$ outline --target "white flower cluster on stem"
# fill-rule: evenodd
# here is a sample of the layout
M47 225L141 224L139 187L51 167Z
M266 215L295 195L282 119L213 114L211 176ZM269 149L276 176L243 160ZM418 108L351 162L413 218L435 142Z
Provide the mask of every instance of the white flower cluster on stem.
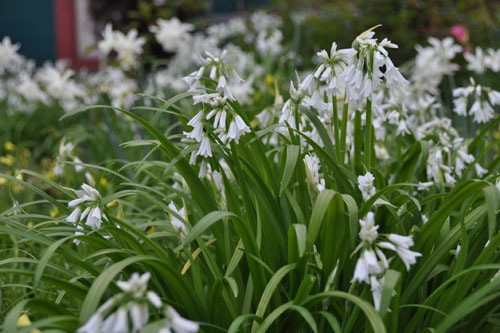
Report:
M405 265L408 271L411 265L416 264L416 258L421 256L421 254L410 249L414 244L412 236L403 236L395 234L383 235L379 235L378 230L379 226L375 224L375 214L369 211L365 218L359 221L361 228L358 235L362 242L356 250L361 252L355 266L354 274L351 282L363 282L370 285L372 293L375 309L380 310L381 292L384 281L384 274L389 267L389 264L392 259L388 259L383 250L389 250L395 252Z
M237 103L232 86L236 84L241 84L243 80L232 66L227 63L224 58L227 53L224 49L219 57L207 52L207 57L203 59L204 65L183 79L189 86L188 91L197 93L193 96L194 105L202 104L203 108L186 124L192 128L190 132L184 132L185 138L193 141L199 144L199 148L191 153L190 164L195 164L199 155L205 159L212 156L211 141L214 140L211 136L213 135L224 144L234 142L238 143L240 138L246 133L250 132L250 129L243 119L233 107L232 103ZM207 168L206 164L206 160L202 160L199 177L205 177ZM209 88L212 84L213 88ZM208 74L208 77L203 76Z
M139 55L143 52L142 48L146 41L144 37L138 37L138 31L135 29L131 29L126 35L122 32L117 30L113 30L112 25L108 23L105 28L102 34L104 40L98 41L98 49L104 56L108 56L112 51L116 52L121 66L124 70L128 70L136 68L139 64Z
M165 324L159 332L165 332L188 333L198 332L199 324L181 317L174 308L168 305L164 305L159 296L154 291L148 291L147 287L151 274L148 272L141 275L134 273L128 281L118 281L117 286L123 291L115 295L100 306L84 325L78 329L77 333L119 333L140 332L149 323L149 311L150 305L158 311L162 311L165 317Z
M75 235L83 235L83 226L77 223L85 221L85 225L86 225L95 230L101 227L102 222L106 217L101 206L101 194L94 188L85 183L81 185L81 190L73 190L77 195L78 197L68 203L68 207L74 209L68 217L64 220L75 225L77 229ZM81 242L75 238L74 243L78 245Z
M453 111L459 115L464 116L470 115L475 123L486 123L493 119L495 114L495 107L500 104L500 92L492 89L488 87L479 85L471 78L469 86L453 89L454 105Z

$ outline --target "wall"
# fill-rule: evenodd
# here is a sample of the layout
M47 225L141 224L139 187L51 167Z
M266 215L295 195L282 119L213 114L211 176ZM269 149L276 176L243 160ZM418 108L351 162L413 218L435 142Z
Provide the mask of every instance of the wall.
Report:
M19 52L26 57L35 60L39 66L48 60L54 60L56 56L54 23L53 0L0 0L0 41L5 36L9 36L13 43L20 43L21 45Z

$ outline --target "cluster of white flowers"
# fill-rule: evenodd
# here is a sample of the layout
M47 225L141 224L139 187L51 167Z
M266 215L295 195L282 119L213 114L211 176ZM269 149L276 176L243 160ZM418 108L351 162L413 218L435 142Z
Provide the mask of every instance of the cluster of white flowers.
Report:
M356 52L352 61L342 75L346 86L346 95L348 101L355 101L363 98L372 99L376 92L382 87L383 79L385 80L385 87L390 88L409 85L406 79L402 76L397 67L395 67L388 55L386 48L397 48L397 45L385 38L379 43L373 37L376 33L372 30L368 30L357 37L352 46ZM380 70L384 67L384 71Z
M68 207L74 209L71 213L65 220L76 225L77 230L74 235L83 235L83 226L77 223L85 221L85 224L94 230L100 228L102 221L106 218L101 205L101 194L96 189L85 183L81 185L81 190L73 190L78 197L68 202ZM81 242L75 238L74 243L78 245Z
M415 68L411 78L413 84L418 86L421 90L430 91L434 93L438 92L438 87L445 75L450 75L459 70L459 66L451 61L459 53L464 49L459 45L455 43L451 36L441 40L432 37L428 39L430 46L424 47L418 45L416 46L417 54L415 61Z
M486 123L494 118L495 110L495 106L500 105L500 92L487 87L476 84L471 77L470 86L458 88L453 89L454 105L453 111L459 115L464 116L472 116L473 121L477 123Z
M467 62L467 69L477 74L482 74L488 69L496 73L500 71L500 49L496 50L488 47L485 51L477 46L474 53L470 52L464 53L464 57Z
M405 119L401 118L387 117L384 112L386 91L398 91L409 84L388 56L387 48L397 48L395 44L386 39L379 42L374 37L374 32L372 28L357 37L351 48L339 49L336 43L332 43L330 51L322 50L316 54L319 63L313 72L307 73L296 89L292 82L290 88L290 97L283 105L279 123L283 125L298 129L306 134L321 145L322 141L307 117L301 113L296 117L298 107L310 108L316 111L320 121L327 127L331 125L335 118L346 123L345 143L347 152L353 152L353 126L352 121L354 114L353 110L359 109L364 110L363 104L368 100L372 101L374 118L371 122L375 129L376 139L381 142L385 137L385 126L388 118L392 122L397 121L399 135L409 134ZM389 156L386 149L378 143L376 151L378 157L385 159ZM277 129L282 134L286 134L286 127ZM348 109L348 113L339 112L343 107ZM349 155L345 155L345 163L350 159ZM339 138L333 137L331 141L335 142ZM341 119L346 115L348 119ZM337 114L332 113L336 110Z
M70 69L67 63L63 61L58 61L54 66L47 64L42 67L36 74L37 79L51 97L59 102L65 111L71 111L75 108L84 104L84 101L86 97L86 91L82 85L77 83L73 78L76 73L71 69Z
M215 39L219 45L225 42L231 38L239 35L243 36L248 33L248 29L245 22L243 18L239 17L233 17L225 22L215 23L211 25L207 28L207 33L210 37Z
M378 230L379 226L375 224L375 216L373 212L368 212L365 218L359 221L361 228L358 235L362 242L356 250L361 252L356 264L353 277L351 282L363 282L370 285L372 293L375 309L380 310L380 305L382 292L382 288L384 281L384 274L389 267L389 264L392 259L388 259L383 250L389 250L395 252L405 265L408 271L411 265L416 264L416 258L422 255L409 249L414 244L412 236L403 236L395 234L379 235Z
M139 86L136 80L126 75L122 70L115 67L107 66L106 67L97 72L90 75L89 76L88 80L91 85L92 91L95 91L97 96L104 93L108 96L110 104L115 107L124 108L130 108L136 100L136 95L139 91Z
M189 87L188 90L196 93L193 97L195 105L201 103L204 107L187 123L193 130L184 133L185 138L193 141L199 144L199 148L191 153L190 164L195 164L198 156L205 158L212 157L211 140L210 135L215 134L221 142L225 144L233 141L237 143L242 135L251 131L243 119L234 109L231 103L236 101L231 85L242 83L243 81L234 68L226 62L224 58L227 52L223 50L220 56L215 56L208 52L202 67L184 78ZM206 161L203 159L200 171L200 177L206 176ZM216 85L215 92L210 92L205 83ZM211 128L206 122L212 121ZM208 77L203 76L208 73Z
M103 40L99 41L98 46L99 51L105 56L109 56L113 51L116 52L120 65L125 70L135 69L139 64L139 56L143 51L142 47L146 41L144 37L138 37L138 32L136 29L132 29L125 35L122 31L114 30L111 24L107 24L102 34Z
M320 160L316 155L311 153L304 156L304 161L306 168L306 173L309 184L319 192L325 189L325 180L320 174Z
M173 307L164 304L158 295L152 291L148 291L147 287L151 274L148 272L141 275L134 272L128 281L119 281L115 284L123 291L115 295L98 308L96 312L92 315L86 323L77 330L78 333L120 333L139 332L149 323L149 312L150 304L157 312L162 311L165 317L165 325L161 328L160 332L165 332L188 333L198 332L199 328L199 324L181 317Z
M443 184L453 186L456 182L456 176L461 177L463 171L470 164L475 161L475 157L467 152L467 142L458 134L457 130L453 127L449 118L438 118L421 125L416 132L416 138L419 140L428 140L430 145L428 158L426 168L428 180L433 181L436 185ZM480 177L484 176L487 172L478 162L474 163L476 174Z

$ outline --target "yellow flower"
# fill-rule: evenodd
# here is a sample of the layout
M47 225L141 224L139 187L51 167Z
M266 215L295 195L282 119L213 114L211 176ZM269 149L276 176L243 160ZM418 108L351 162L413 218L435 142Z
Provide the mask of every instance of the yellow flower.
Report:
M4 149L7 151L15 151L16 147L12 142L8 141L4 143Z
M111 208L117 205L118 203L118 201L116 200L112 200L114 201L111 201L108 203L106 205L107 208Z
M29 317L26 313L24 313L18 318L17 323L17 327L26 327L31 325L32 323ZM37 329L33 329L32 331L31 329L31 333L41 333L41 331Z
M0 163L1 163L7 166L12 167L14 163L15 160L13 156L9 154L8 155L2 156L0 156Z
M50 214L50 216L53 218L59 216L60 213L59 209L55 206L51 209Z
M267 74L269 75L266 75L265 79L265 83L268 85L272 85L274 82L274 78L271 74Z
M101 177L99 183L100 181L100 185L103 187L107 187L108 186L108 182L106 178L105 177Z

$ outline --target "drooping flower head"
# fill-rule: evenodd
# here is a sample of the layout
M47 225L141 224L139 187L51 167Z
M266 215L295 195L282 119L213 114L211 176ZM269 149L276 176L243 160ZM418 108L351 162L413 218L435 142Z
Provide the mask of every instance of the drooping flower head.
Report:
M148 323L150 318L149 308L151 306L157 311L161 310L165 318L165 326L159 331L171 332L172 328L177 333L185 332L190 333L197 332L199 327L198 323L191 321L180 316L174 308L168 305L165 305L158 295L153 291L148 291L148 284L151 274L147 272L141 275L137 272L132 274L128 281L119 280L116 284L122 291L109 299L102 305L96 311L83 326L78 329L78 333L110 332L115 333L141 332Z
M363 282L370 285L375 308L380 310L381 291L383 283L383 275L389 268L392 259L388 259L386 254L383 250L393 251L403 262L409 271L410 266L416 263L416 258L421 256L421 254L410 249L414 244L412 236L405 236L394 234L379 234L378 231L379 226L375 223L375 214L369 211L365 218L358 221L361 227L358 235L361 241L356 251L360 251L361 253L356 263L353 275L351 282Z

